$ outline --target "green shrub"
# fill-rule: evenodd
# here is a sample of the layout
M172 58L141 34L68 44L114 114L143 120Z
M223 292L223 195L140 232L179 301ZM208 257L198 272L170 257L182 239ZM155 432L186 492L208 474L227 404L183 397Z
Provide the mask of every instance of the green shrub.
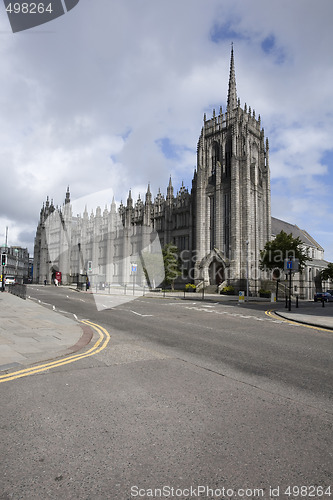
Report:
M235 290L233 286L232 285L228 285L228 286L223 287L221 291L221 294L226 294L231 295L235 294Z
M189 283L185 285L185 291L188 292L195 292L196 290L196 285Z
M267 298L271 296L271 292L270 290L260 289L259 292L259 296L261 297L265 297Z

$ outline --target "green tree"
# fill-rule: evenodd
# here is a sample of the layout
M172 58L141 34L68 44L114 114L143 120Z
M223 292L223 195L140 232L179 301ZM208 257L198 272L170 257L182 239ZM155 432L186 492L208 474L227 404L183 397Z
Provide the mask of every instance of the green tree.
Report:
M308 255L307 251L304 250L302 240L298 237L294 238L291 233L289 235L283 231L281 231L274 240L267 242L264 248L260 253L260 269L284 269L284 259L299 259L299 268L300 272L304 269L306 262L312 260Z
M165 276L165 283L172 286L171 287L174 291L174 283L177 277L181 275L180 265L180 261L179 257L178 248L174 245L170 243L165 245L162 251L164 264Z
M333 263L328 263L327 267L321 271L320 276L320 277L322 281L326 281L330 279L333 280Z

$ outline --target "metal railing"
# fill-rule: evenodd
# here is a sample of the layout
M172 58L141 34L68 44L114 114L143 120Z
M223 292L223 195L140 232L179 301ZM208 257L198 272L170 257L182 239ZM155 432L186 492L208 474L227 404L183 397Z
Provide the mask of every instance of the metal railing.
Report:
M204 287L204 282L203 280L201 281L198 283L197 283L196 287L196 291L198 292L202 290Z
M11 285L6 285L8 288L8 292L22 299L26 300L26 285L22 284L9 284Z

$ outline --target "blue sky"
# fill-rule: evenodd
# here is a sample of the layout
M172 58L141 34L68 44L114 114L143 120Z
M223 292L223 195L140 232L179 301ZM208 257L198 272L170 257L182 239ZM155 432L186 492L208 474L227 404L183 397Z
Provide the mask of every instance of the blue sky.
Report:
M72 11L52 22L25 32L12 34L3 7L0 3L0 78L2 91L0 97L0 127L1 165L3 180L0 217L0 239L4 240L5 226L9 226L9 243L28 246L31 252L40 209L47 195L57 204L62 204L69 185L78 210L87 202L89 210L111 203L113 193L118 202L126 199L130 187L134 195L143 197L149 182L155 196L159 187L164 194L171 174L176 192L184 181L189 190L196 162L196 149L204 112L210 118L213 108L226 107L231 42L234 42L237 88L242 107L246 103L260 115L265 134L269 138L272 198L272 215L303 227L324 247L326 259L333 262L333 90L332 32L333 4L331 0L321 0L320 6L308 0L280 1L267 7L265 0L211 0L155 1L99 0L97 9L95 0L82 0Z

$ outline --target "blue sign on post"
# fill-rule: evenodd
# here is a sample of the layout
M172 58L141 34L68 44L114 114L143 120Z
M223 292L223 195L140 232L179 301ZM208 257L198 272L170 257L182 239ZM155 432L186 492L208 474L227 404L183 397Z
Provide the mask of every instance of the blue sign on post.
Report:
M132 273L136 273L137 271L137 264L132 264L131 267L131 271Z
M298 272L299 270L299 259L285 259L284 262L284 270L287 271Z

